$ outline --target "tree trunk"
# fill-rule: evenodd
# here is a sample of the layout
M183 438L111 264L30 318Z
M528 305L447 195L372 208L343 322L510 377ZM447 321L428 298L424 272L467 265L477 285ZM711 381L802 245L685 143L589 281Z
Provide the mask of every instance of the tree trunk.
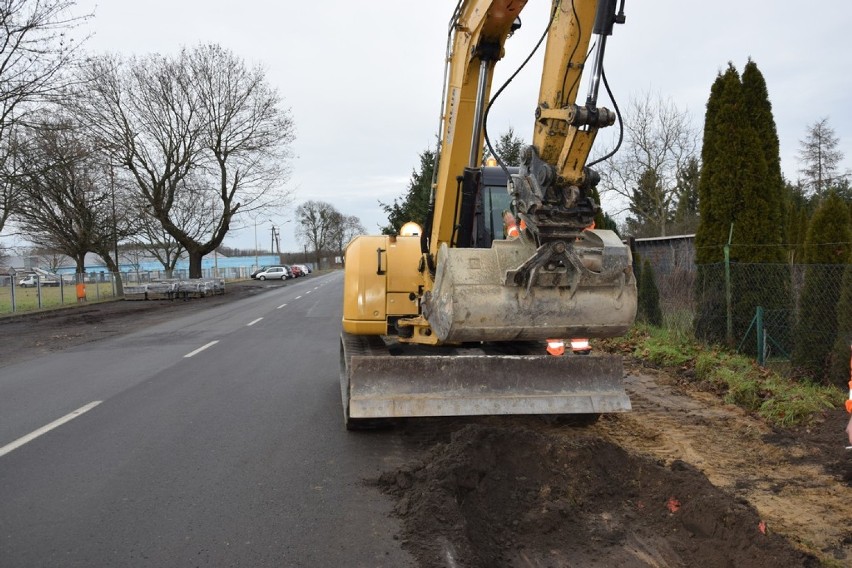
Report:
M189 251L189 278L202 278L202 261L204 254L200 252L193 251Z

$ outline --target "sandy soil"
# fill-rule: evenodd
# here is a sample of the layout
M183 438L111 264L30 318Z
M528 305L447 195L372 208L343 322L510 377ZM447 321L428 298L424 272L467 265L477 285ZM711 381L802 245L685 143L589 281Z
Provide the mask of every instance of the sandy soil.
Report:
M423 567L708 566L845 566L852 567L852 451L844 451L845 411L828 412L806 428L779 430L722 402L713 394L697 391L687 382L627 359L626 385L635 409L630 413L604 416L595 424L583 428L540 417L505 417L409 420L396 426L417 459L365 483L374 484L396 499L395 513L403 522L402 542ZM29 315L0 318L0 366L151 325L186 313L261 292L271 284L251 282L229 286L226 295L189 301L110 302Z

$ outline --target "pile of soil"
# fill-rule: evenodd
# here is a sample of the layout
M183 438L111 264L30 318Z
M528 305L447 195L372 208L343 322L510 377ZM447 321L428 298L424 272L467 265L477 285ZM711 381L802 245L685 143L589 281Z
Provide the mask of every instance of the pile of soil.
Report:
M586 430L574 428L550 434L547 429L471 423L453 432L448 442L438 442L416 462L383 474L377 485L397 499L395 511L404 524L404 545L423 567L598 566L679 566L796 567L820 565L816 558L799 551L779 535L770 532L753 507L713 486L698 469L678 459L667 464L644 455L633 455L617 445Z

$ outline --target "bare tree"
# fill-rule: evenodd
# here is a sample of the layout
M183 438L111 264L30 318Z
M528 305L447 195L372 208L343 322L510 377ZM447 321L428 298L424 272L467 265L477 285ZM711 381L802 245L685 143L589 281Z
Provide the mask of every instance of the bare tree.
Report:
M691 161L697 157L698 137L687 112L679 109L672 101L645 94L644 97L631 100L624 114L625 139L623 148L612 159L601 164L600 171L602 179L599 188L602 195L609 194L626 203L636 227L641 227L651 236L666 236L668 226L674 215L680 190L679 180Z
M839 140L834 131L828 124L828 118L824 117L809 126L805 139L800 141L799 159L803 166L799 171L804 177L801 184L806 188L810 188L810 193L818 197L822 196L826 189L834 185L839 181L837 173L838 167L845 155L837 148Z
M115 216L106 169L95 158L96 154L68 119L51 115L28 131L24 149L21 153L21 189L23 197L19 206L18 219L29 240L42 247L63 252L75 260L77 272L85 272L85 256L87 252L96 252L103 258L111 272L117 272L117 260L111 255L116 238L124 238L130 229Z
M262 67L249 68L233 54L217 45L203 45L171 58L155 55L123 61L107 56L96 59L86 70L87 90L79 111L92 126L93 135L105 142L115 162L128 170L148 211L189 254L191 277L200 277L202 258L221 244L238 214L288 203L289 195L283 188L289 174L287 166L295 130L289 111L281 108L278 92L268 85ZM205 205L196 211L203 217L189 227L173 209L185 198ZM200 223L209 229L201 233L195 231Z
M322 252L332 251L339 233L338 228L343 217L332 204L326 202L310 200L297 207L295 215L298 226L297 231L298 238L314 250L316 263L319 267Z
M182 245L164 229L162 224L155 218L147 213L144 209L139 209L139 231L133 240L136 249L145 251L158 260L162 265L167 277L172 277L176 264L184 250Z
M89 19L92 15L74 16L70 12L77 2L71 0L0 0L0 232L13 211L20 198L20 187L17 183L17 143L14 132L40 104L56 98L68 84L63 71L68 70L74 62L82 42L71 37L69 33Z
M344 249L351 239L358 235L365 234L366 230L357 216L349 216L338 213L339 216L333 227L331 239L337 256L343 257Z

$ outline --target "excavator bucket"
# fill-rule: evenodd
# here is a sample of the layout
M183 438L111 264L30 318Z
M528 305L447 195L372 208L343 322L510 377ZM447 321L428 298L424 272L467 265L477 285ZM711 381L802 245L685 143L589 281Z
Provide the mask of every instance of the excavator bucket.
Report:
M512 345L512 353L500 353L501 345L466 348L447 348L440 355L419 353L416 346L388 344L377 336L355 336L344 333L341 338L341 384L347 428L359 419L435 416L534 414L591 414L627 411L632 407L622 384L623 374L621 359L615 356L571 355L556 357L543 354L543 344Z
M543 341L549 338L597 338L623 335L633 324L637 307L637 293L630 250L613 232L588 230L571 248L559 243L538 247L530 240L524 238L494 242L489 249L441 247L438 257L438 269L434 286L423 301L423 313L441 342L491 341Z

